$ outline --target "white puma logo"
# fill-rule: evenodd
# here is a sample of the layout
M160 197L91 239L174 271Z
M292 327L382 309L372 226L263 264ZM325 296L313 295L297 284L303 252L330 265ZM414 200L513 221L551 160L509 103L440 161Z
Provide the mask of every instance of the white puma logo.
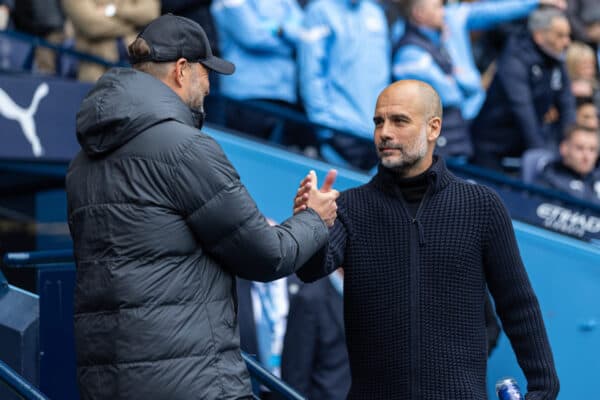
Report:
M43 82L38 87L35 92L31 103L29 107L25 109L21 107L13 101L7 93L0 88L0 115L8 119L15 120L19 123L26 138L32 147L32 151L35 157L39 157L44 154L44 150L38 137L36 131L34 116L37 111L39 103L49 93L49 87L47 83Z

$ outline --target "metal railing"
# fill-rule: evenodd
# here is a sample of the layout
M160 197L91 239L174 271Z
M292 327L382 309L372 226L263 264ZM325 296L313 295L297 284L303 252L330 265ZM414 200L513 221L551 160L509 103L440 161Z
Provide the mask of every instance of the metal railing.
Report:
M23 378L5 363L0 360L0 382L4 383L23 399L30 400L48 400L48 398L41 393L37 388Z
M81 61L89 62L101 65L109 68L111 67L128 65L126 63L112 62L98 56L76 50L75 49L52 43L40 37L19 31L13 30L0 30L0 35L5 36L18 41L25 42L32 46L32 47L22 66L23 69L28 71L32 70L35 51L36 47L41 47L51 49L58 55L66 55L74 57Z
M46 266L50 267L57 264L74 262L73 249L58 250L8 253L4 256L3 261L6 266L17 268L36 266L38 268ZM284 382L266 369L250 355L242 351L242 356L252 377L258 382L280 396L280 398L291 400L305 400L305 398ZM27 399L45 399L45 397L24 397ZM0 378L4 378L1 373ZM0 276L0 285L1 281L2 276Z

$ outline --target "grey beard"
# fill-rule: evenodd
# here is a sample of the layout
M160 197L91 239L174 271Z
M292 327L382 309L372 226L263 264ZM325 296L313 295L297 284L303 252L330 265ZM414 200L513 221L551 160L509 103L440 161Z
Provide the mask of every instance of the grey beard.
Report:
M414 159L404 160L398 164L390 167L386 166L384 162L382 160L382 165L387 168L393 171L401 176L403 176L421 160L420 158L412 158Z

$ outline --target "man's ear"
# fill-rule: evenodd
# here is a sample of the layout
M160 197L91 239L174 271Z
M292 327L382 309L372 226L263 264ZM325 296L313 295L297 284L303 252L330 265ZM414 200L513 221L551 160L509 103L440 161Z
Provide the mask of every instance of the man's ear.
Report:
M184 77L187 72L187 60L184 58L180 58L175 62L175 66L172 72L174 81L178 87L183 87L184 85Z
M533 40L537 45L541 45L543 42L543 32L541 31L535 31L531 33Z
M441 127L442 121L440 117L431 117L428 122L427 129L427 139L431 142L436 141L439 136L441 132Z

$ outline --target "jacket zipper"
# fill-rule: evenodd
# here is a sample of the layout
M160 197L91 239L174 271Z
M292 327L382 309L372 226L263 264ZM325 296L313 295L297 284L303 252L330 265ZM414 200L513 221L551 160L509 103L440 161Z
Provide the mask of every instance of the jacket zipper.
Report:
M420 353L421 349L419 337L420 329L420 304L419 300L420 296L419 273L420 268L419 247L426 245L423 228L420 221L420 217L432 192L433 183L430 182L414 218L409 212L406 203L402 195L400 195L401 203L405 213L410 221L410 294L409 300L410 304L410 351L409 384L410 399L421 399L420 376Z

